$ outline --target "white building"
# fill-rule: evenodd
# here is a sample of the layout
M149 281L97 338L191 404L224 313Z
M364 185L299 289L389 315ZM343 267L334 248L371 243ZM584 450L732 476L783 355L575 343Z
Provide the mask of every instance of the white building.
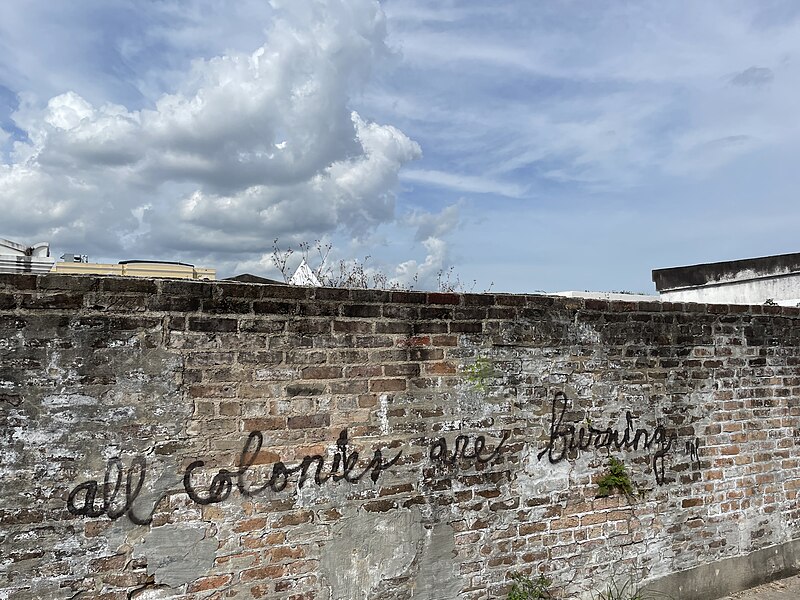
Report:
M41 242L30 246L26 246L0 237L0 273L34 273L38 274L49 273L53 268L55 261L50 255L49 243Z
M288 283L292 285L321 287L323 284L307 263L304 258L301 263L291 277Z
M781 255L653 270L652 278L663 301L738 304L758 304L773 303L785 306L797 306L800 302L800 253Z

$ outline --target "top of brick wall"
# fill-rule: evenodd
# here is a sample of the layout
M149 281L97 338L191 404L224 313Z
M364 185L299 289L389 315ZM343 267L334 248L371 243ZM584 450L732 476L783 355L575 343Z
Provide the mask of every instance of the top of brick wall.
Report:
M0 310L35 309L69 310L90 309L123 311L128 310L165 312L201 312L215 314L239 314L280 311L299 301L329 303L437 305L443 308L474 308L472 319L480 319L480 309L492 307L543 308L547 307L606 312L675 312L721 314L761 314L800 317L800 307L734 305L645 301L635 302L615 301L530 294L466 294L431 292L374 290L258 284L223 281L192 281L180 279L152 279L93 275L35 274L0 274ZM132 300L114 305L111 299ZM344 316L380 316L369 314Z

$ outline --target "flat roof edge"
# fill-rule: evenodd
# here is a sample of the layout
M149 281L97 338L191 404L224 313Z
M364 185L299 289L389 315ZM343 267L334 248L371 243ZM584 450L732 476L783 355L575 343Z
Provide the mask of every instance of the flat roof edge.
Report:
M800 252L755 258L726 261L652 270L652 280L659 292L679 288L690 288L709 284L735 281L738 274L749 272L747 279L786 275L800 271Z

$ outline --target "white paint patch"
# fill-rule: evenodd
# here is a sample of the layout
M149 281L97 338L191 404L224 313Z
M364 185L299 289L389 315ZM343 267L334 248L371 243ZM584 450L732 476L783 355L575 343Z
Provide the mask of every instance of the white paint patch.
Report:
M96 398L89 396L78 394L58 394L56 395L50 395L43 397L41 402L44 407L49 408L58 408L78 406L98 405L98 401Z
M579 322L570 328L570 332L575 338L578 343L587 344L600 344L601 339L599 334L594 327L586 323ZM576 314L576 319L578 318Z
M570 486L570 475L574 465L569 461L564 461L554 464L550 464L545 455L540 462L537 456L536 446L528 444L525 453L522 458L524 469L515 480L516 492L520 497L541 497L568 490Z
M143 369L136 369L128 372L127 377L128 380L139 382L144 382L149 379L148 375L144 373Z
M457 431L462 429L463 424L462 420L458 419L460 420L445 421L440 424L440 432L451 431Z
M257 369L255 372L255 381L290 381L298 378L299 374L297 369L277 368L271 368L267 369Z
M390 427L387 413L389 396L386 394L381 394L379 398L379 408L377 414L379 420L379 424L382 435L388 435L390 431Z
M46 372L49 377L55 379L63 379L66 372L63 368L59 366L61 356L59 352L53 352L50 357L50 360L46 369Z
M128 420L136 416L136 412L134 407L128 406L123 407L117 407L106 412L108 420L113 422L118 421Z
M110 445L102 449L101 453L104 459L106 460L120 456L120 452L118 446L114 445Z
M25 445L37 446L47 444L53 441L54 432L45 430L24 430L20 428L14 428L12 431L12 440L21 442Z
M135 336L131 337L126 340L111 340L107 346L108 348L129 347L131 348L138 347L138 338Z

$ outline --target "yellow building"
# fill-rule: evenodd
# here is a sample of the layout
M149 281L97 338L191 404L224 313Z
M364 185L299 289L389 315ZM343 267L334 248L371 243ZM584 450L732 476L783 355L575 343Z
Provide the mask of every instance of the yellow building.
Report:
M58 262L51 256L49 243L41 242L31 246L0 238L0 273L22 273L45 274L52 273L94 275L128 276L152 278L176 278L198 280L216 280L216 273L215 269L201 268L185 263L166 261L133 260L121 261L117 264L89 263L86 255L64 254Z
M55 262L51 273L74 274L84 274L126 276L154 278L177 278L199 280L216 280L216 270L196 267L185 263L160 261L137 261L121 261L117 264L107 264L71 261Z

